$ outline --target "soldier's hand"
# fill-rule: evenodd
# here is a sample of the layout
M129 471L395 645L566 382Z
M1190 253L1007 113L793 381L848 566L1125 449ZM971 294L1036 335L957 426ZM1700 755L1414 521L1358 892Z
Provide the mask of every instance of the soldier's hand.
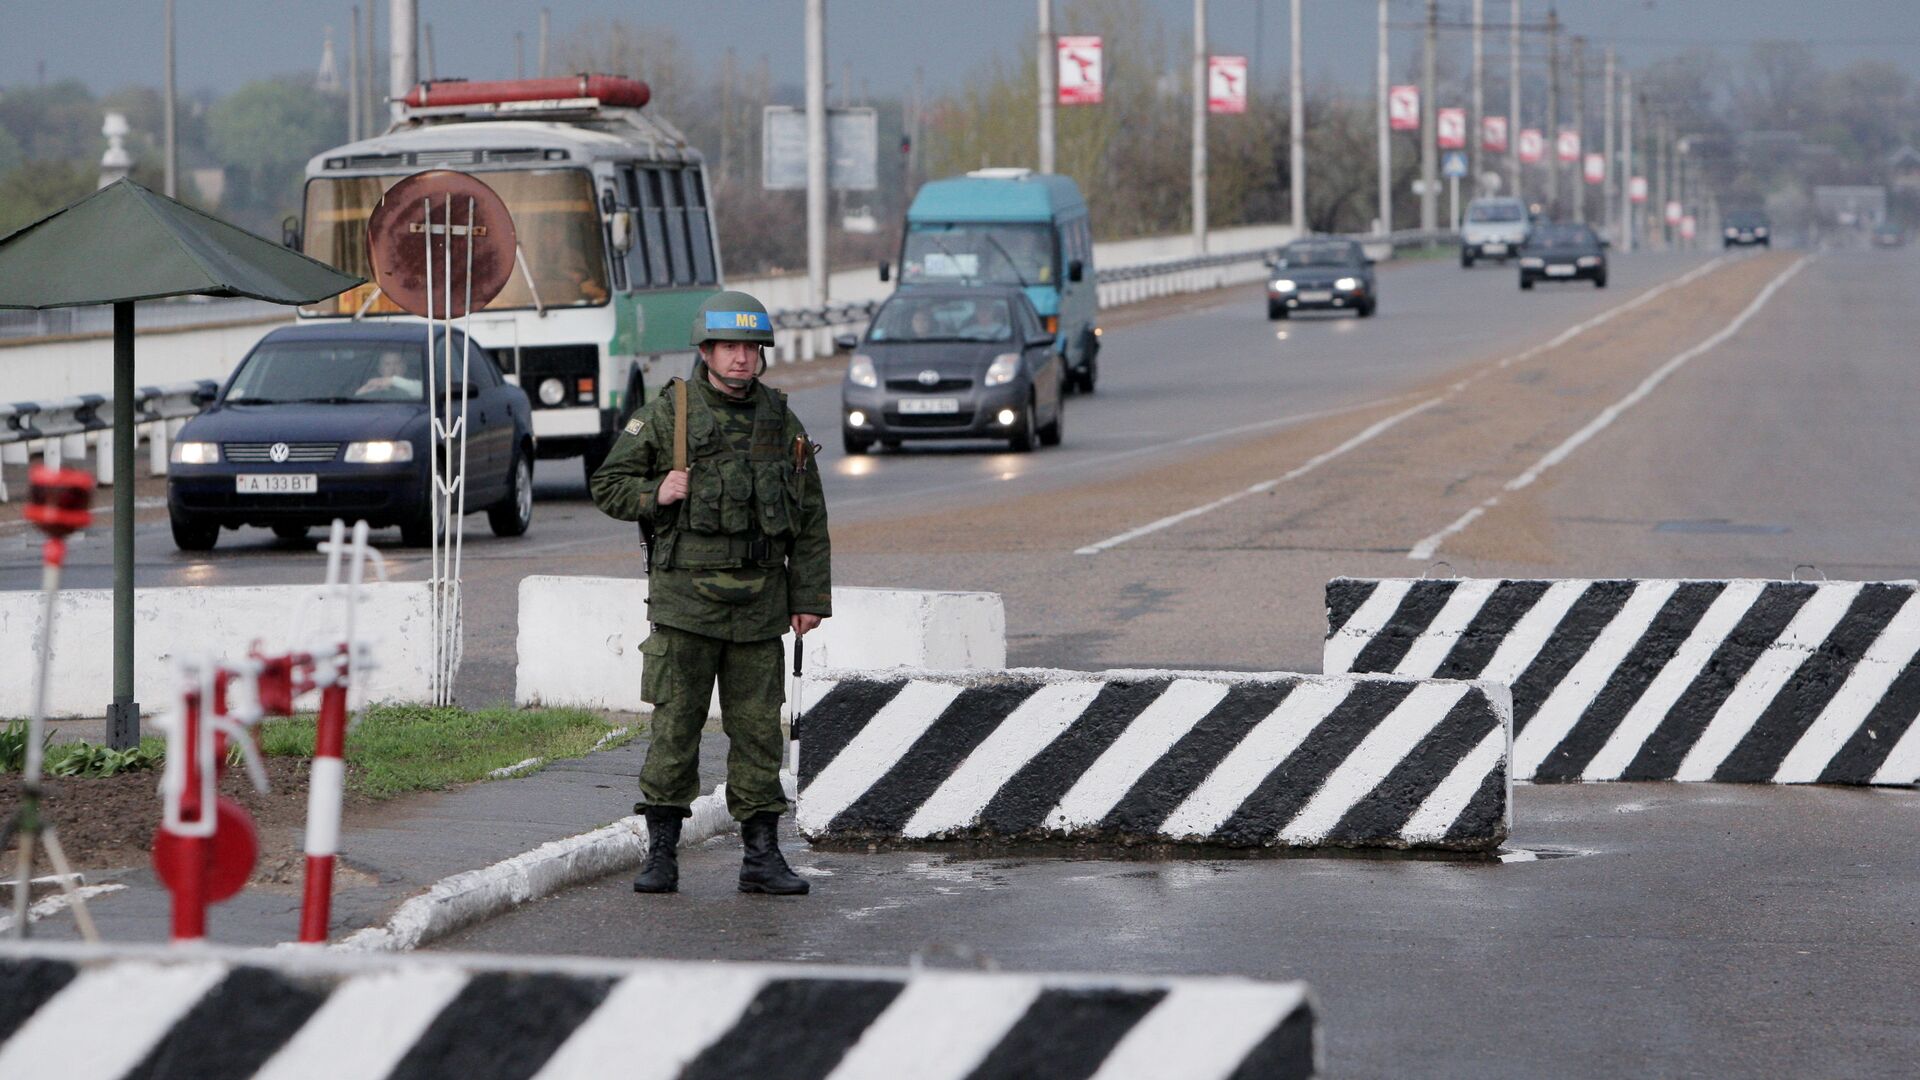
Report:
M689 487L688 473L684 470L672 470L664 478L656 492L656 503L661 506L667 506L682 500L687 496Z
M813 614L796 613L791 615L790 622L794 633L798 636L802 636L819 626L822 620L820 616Z

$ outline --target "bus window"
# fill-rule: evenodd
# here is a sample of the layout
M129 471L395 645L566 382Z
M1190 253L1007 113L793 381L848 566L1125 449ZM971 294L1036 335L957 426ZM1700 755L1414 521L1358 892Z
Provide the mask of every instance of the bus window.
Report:
M623 194L623 200L633 217L631 245L625 255L627 275L633 289L646 289L651 282L648 260L648 236L647 232L648 214L643 203L634 168L628 164L617 168L617 182Z
M672 285L672 278L666 254L666 231L657 171L636 166L633 171L635 190L640 209L648 270L645 280L652 288Z
M611 243L611 225L609 222L607 247L611 264L614 290L625 291L629 289L626 261ZM624 204L624 189L616 174L612 184L606 189L605 204L611 204L615 213L628 209Z
M673 283L683 285L692 283L693 279L687 246L685 210L680 191L680 170L655 169L650 171L657 190L663 193L660 203L663 213Z
M687 213L696 283L714 285L717 281L708 209L706 205L702 171L691 167L682 173L685 186Z

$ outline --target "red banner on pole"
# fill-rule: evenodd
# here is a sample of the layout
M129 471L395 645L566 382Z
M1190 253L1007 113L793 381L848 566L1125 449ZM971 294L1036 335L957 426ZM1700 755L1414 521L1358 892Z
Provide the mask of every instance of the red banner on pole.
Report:
M1521 162L1527 164L1537 164L1544 159L1544 135L1539 129L1526 128L1521 130L1518 141L1518 155Z
M1606 174L1606 163L1604 155L1597 153L1587 153L1584 159L1584 179L1588 185L1599 185L1605 182Z
M1060 36L1057 41L1058 102L1063 105L1098 104L1102 101L1103 76L1102 67L1102 38L1098 36Z
M1678 201L1668 201L1665 207L1665 218L1668 225L1680 225L1684 214L1683 205Z
M1438 109L1436 117L1436 130L1437 146L1441 149L1464 149L1467 141L1467 122L1465 109L1449 107Z
M1687 214L1680 220L1680 229L1681 237L1686 240L1691 240L1696 237L1697 227L1696 217Z
M1388 101L1390 128L1395 131L1418 131L1421 126L1419 88L1414 85L1391 86Z
M1648 182L1646 176L1634 176L1630 178L1628 190L1630 201L1637 204L1644 204L1648 199Z
M1572 163L1578 161L1581 155L1581 142L1579 130L1570 128L1562 128L1558 133L1556 146L1558 159L1563 163Z
M1507 152L1509 145L1509 134L1507 116L1487 116L1482 118L1482 149L1487 152L1502 153Z
M1209 56L1208 61L1208 111L1215 114L1241 114L1247 110L1247 84L1248 62L1246 56Z

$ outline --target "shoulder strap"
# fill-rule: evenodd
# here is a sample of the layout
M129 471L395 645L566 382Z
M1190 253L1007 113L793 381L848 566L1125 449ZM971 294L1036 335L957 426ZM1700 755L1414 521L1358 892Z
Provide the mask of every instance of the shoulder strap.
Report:
M673 451L674 455L673 469L684 472L688 467L688 388L684 379L674 381L674 411L675 427Z

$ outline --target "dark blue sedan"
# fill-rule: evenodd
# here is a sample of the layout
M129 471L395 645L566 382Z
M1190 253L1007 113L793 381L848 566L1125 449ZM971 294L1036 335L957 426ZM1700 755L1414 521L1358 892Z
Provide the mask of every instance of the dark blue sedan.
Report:
M243 360L207 410L185 424L171 450L167 500L173 536L179 549L202 552L215 546L221 529L264 525L283 538L296 538L337 518L401 528L403 542L416 547L431 543L429 416L426 392L427 330L420 324L358 322L289 326L266 335ZM469 512L485 511L495 536L521 536L531 524L534 446L528 397L505 381L489 355L476 345L469 354L466 384L454 386L455 416L463 394L467 407L466 506ZM454 328L452 373L459 379L464 341Z

